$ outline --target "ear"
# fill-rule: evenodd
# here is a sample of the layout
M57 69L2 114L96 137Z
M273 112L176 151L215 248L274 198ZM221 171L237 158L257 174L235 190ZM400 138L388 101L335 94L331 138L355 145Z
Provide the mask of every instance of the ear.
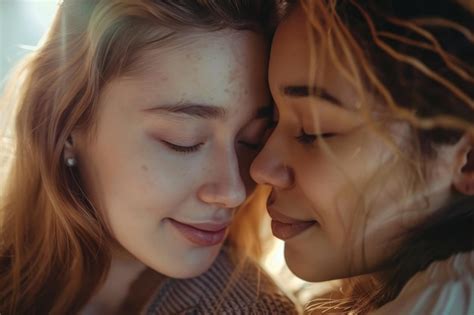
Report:
M453 185L456 190L461 193L467 195L474 195L474 135L466 133L460 141L456 162L455 168L455 172L453 180Z
M64 148L63 157L66 164L69 159L75 159L75 149L74 145L73 136L69 135L65 143Z

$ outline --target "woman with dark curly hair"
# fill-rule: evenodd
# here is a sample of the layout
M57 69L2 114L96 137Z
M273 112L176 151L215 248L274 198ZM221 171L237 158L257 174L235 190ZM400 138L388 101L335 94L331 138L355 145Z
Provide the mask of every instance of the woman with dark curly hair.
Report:
M274 235L285 241L285 257L290 268L298 277L315 282L336 279L345 279L340 290L310 303L308 310L360 314L376 310L381 314L474 314L474 15L456 1L389 0L305 0L293 4L289 14L278 27L273 41L269 69L269 84L275 103L275 128L251 167L251 174L258 183L272 186L272 192L267 203Z

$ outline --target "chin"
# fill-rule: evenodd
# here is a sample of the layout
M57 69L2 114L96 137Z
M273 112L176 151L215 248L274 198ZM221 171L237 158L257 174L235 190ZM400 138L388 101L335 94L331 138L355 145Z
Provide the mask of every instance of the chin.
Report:
M296 265L287 261L287 264L290 271L297 277L305 281L311 282L315 282L324 281L317 278L310 270L306 270L309 268L301 268L301 266L300 265Z
M310 282L320 282L330 280L327 274L322 273L323 269L316 264L307 259L303 255L293 252L285 245L285 260L289 269L294 275L303 280Z
M190 263L185 264L181 262L177 262L171 266L172 265L162 266L154 266L153 264L149 264L149 267L162 274L165 276L172 278L180 279L193 278L198 276L204 273L211 267L214 260L210 261L202 261L195 264L188 264Z
M168 273L163 273L167 276L173 278L180 279L184 279L197 277L203 274L210 268L212 264L209 264L205 265L200 265L199 268L185 268L177 270L172 270Z
M180 261L170 262L165 270L154 269L167 276L173 278L181 279L192 278L199 276L209 270L216 259L220 251L221 245L211 248L196 248L192 250L185 254L185 258L178 260Z

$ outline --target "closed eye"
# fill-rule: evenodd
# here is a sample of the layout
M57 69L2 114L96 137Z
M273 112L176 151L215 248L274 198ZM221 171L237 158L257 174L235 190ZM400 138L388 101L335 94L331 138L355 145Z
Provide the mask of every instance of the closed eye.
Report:
M335 133L329 133L313 134L309 134L304 131L304 129L301 129L300 133L301 134L296 137L297 141L301 143L301 144L308 145L312 144L317 140L320 138L328 138L332 137L336 135Z
M245 130L241 135L241 139L236 142L246 148L251 150L258 151L262 148L268 138L268 137L274 128L274 124L271 120L271 117L266 117L255 120L249 124Z
M181 153L192 153L198 151L203 144L204 143L199 143L195 145L189 146L182 146L163 140L162 141L163 143L172 150Z

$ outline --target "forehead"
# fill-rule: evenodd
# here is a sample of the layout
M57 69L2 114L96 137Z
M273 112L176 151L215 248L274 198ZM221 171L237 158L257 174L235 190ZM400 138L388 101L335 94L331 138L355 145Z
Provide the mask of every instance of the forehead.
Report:
M311 26L308 21L304 10L300 7L296 7L278 27L272 43L271 55L269 67L269 78L270 88L275 99L278 99L282 94L282 89L286 86L304 86L310 83L318 87L326 90L338 98L341 102L349 107L355 106L358 99L357 94L353 85L347 78L342 75L341 70L345 65L343 61L337 56L335 60L329 57L326 46L320 45L320 40L313 38L309 35ZM336 48L336 55L339 53Z
M262 105L269 101L265 99L266 84L267 46L263 37L259 34L249 31L222 30L222 31L197 33L188 35L171 44L158 48L151 49L142 53L137 61L137 67L141 71L127 73L113 81L110 85L109 91L124 104L131 104L142 109L161 104L175 104L181 101L222 106L229 106L235 104L254 106L257 102Z
M271 52L269 75L270 81L274 78L282 79L293 83L307 84L309 77L309 73L308 69L310 58L310 47L308 35L308 28L306 16L302 8L298 6L290 13L278 27L273 40Z
M255 66L264 58L264 47L263 38L253 32L245 31L220 31L214 32L193 34L180 39L178 43L162 49L156 49L143 55L140 62L150 64L139 78L144 80L157 77L171 85L180 86L185 86L185 89L199 89L204 94L217 92L212 86L230 85L239 81L243 81L264 68Z

